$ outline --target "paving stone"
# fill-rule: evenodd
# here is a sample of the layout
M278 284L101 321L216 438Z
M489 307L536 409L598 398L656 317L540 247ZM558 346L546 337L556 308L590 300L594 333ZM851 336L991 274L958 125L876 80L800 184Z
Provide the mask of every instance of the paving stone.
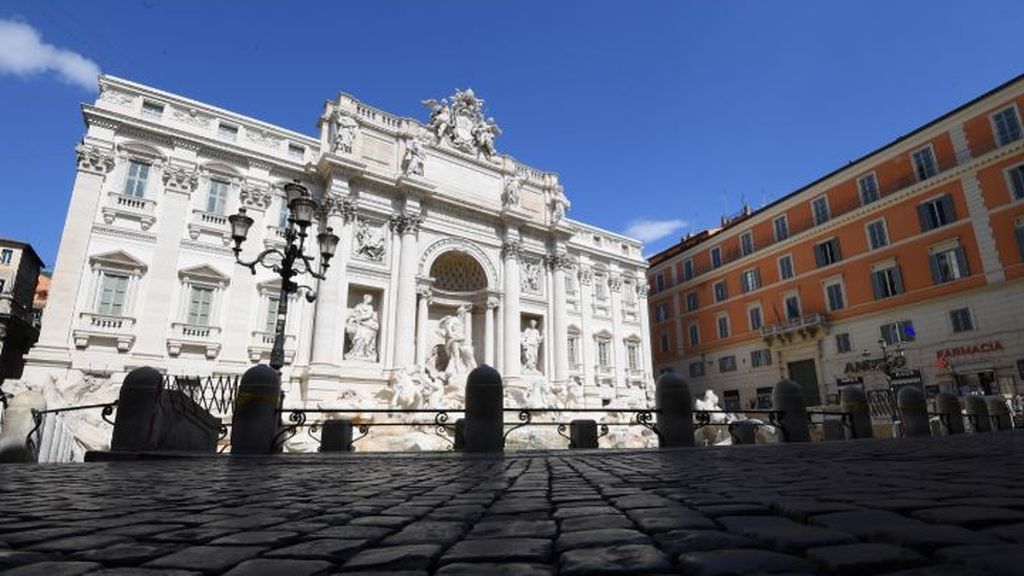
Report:
M428 521L417 521L406 526L396 533L385 538L381 544L386 545L395 545L425 543L435 543L447 546L457 540L469 529L465 524L458 522Z
M233 534L210 541L210 545L282 545L293 541L300 537L299 533L290 531L247 531Z
M695 576L731 576L743 574L779 574L787 572L800 573L815 573L815 566L803 558L771 551L746 549L739 550L724 550L705 552L695 552L683 554L678 557L678 563L683 569L684 574Z
M937 549L951 546L999 544L999 540L991 535L957 526L943 525L890 525L879 527L878 531L873 535L874 539L915 549L922 552L929 553Z
M551 540L535 538L501 538L503 539L467 540L456 543L441 556L441 564L456 562L548 562L551 556L552 546Z
M560 535L556 542L556 549L560 552L567 550L582 548L590 548L620 544L651 544L650 538L642 532L626 529L598 529L567 533Z
M74 527L66 527L62 528L46 528L29 530L24 532L10 533L4 535L4 540L8 545L16 547L21 547L46 541L67 537L85 534L90 531L85 529Z
M167 544L123 543L97 549L79 551L72 555L71 559L79 561L99 562L106 566L133 566L141 564L158 557L164 556L179 549L181 545Z
M145 567L174 568L207 572L218 572L226 570L243 561L258 555L267 549L265 547L247 546L191 546L165 556L161 557L144 564Z
M1011 542L1024 543L1024 523L1019 524L1003 525L985 529L983 532L1001 539L1006 540Z
M261 558L246 561L227 572L225 576L311 576L328 573L334 566L331 562L315 560L265 559Z
M910 516L932 523L961 525L966 527L981 526L991 526L995 524L1018 523L1024 521L1024 512L1010 509L978 506L953 506L948 507L925 509L913 512Z
M666 532L671 530L686 529L713 529L717 527L714 521L704 515L685 509L671 508L667 510L646 509L629 511L628 515L636 524L639 528L647 532L654 533Z
M926 565L930 561L924 556L909 549L885 544L867 543L814 548L807 550L807 558L830 572L843 576L874 574Z
M625 528L630 529L634 528L634 524L628 517L621 515L614 516L601 516L570 518L560 521L559 525L561 532L565 533L586 530L617 528Z
M532 564L517 562L489 563L473 563L459 562L442 566L434 575L439 576L477 576L481 575L494 576L555 576L556 573L552 567L544 564Z
M238 529L218 528L187 528L185 529L161 533L150 536L149 540L164 542L175 542L197 544L205 543L224 536L238 532Z
M482 522L475 524L466 537L470 539L522 538L554 538L557 532L557 526L555 522L550 520L514 520L506 522Z
M110 568L89 572L88 576L202 576L202 572L171 569L143 568L137 567L122 567L120 568Z
M842 503L823 500L801 499L794 500L782 500L774 502L773 506L783 514L793 519L802 521L811 516L828 513L856 510L861 507Z
M381 568L396 569L427 569L440 555L442 547L435 544L420 544L377 548L361 552L344 564L346 570Z
M128 543L134 541L130 538L123 536L100 534L76 536L52 540L36 544L30 547L29 550L44 552L52 552L71 553L80 551L106 547L116 544Z
M924 522L885 510L855 510L812 516L808 521L812 524L845 532L860 538L869 538L896 526L907 526L909 531L916 528L929 526Z
M1010 545L976 546L951 547L936 552L937 559L961 563L994 576L1019 576L1024 566L1024 545L1014 544Z
M559 508L551 515L557 519L563 519L584 517L593 516L622 514L621 512L613 507L605 505L600 506L584 506Z
M101 534L109 534L132 537L133 538L143 538L158 534L179 530L186 527L181 524L153 524L146 523L142 524L135 524L116 527L103 530Z
M654 546L624 544L595 549L577 550L570 550L561 554L559 562L560 569L559 574L565 576L615 574L627 574L632 575L650 573L665 573L671 570L670 560Z
M883 576L987 576L986 573L978 569L960 565L942 564L902 570L895 572L888 572Z
M393 528L398 528L412 522L414 518L406 516L370 516L366 517L359 517L352 521L350 525L373 526Z
M537 511L547 513L551 508L551 504L545 499L524 499L518 500L510 498L496 502L488 509L488 513L493 514L517 514L525 512L532 512Z
M0 550L0 571L28 564L46 561L49 557L45 554L36 552L32 552L12 550Z
M76 576L101 567L99 564L87 562L65 562L47 561L26 565L20 566L4 572L4 576Z
M696 508L697 512L712 518L722 516L733 516L740 515L744 516L768 514L772 512L771 508L765 505L757 504L735 503L737 504L719 504L700 506Z
M352 557L361 550L367 547L368 542L363 540L315 539L269 551L263 556L278 558L312 559L340 561Z
M756 541L743 536L715 530L675 530L653 536L661 548L673 556L690 552L695 552L725 549L754 548L762 546Z
M313 533L306 536L308 538L330 538L348 540L365 540L372 543L380 540L384 537L395 532L395 529L383 527L352 525L346 526L332 526Z

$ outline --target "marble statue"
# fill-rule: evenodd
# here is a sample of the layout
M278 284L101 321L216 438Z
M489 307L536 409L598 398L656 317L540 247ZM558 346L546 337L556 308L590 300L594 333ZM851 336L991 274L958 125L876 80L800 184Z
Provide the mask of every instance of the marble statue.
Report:
M522 368L524 372L533 373L539 372L537 365L539 354L539 350L543 337L537 327L537 319L530 319L528 327L523 330L521 336L520 340L522 351Z
M478 148L488 157L496 155L494 144L495 136L501 133L500 129L490 116L486 120L477 123L473 128L472 134Z
M419 140L415 138L411 138L407 140L407 145L402 165L404 175L409 176L422 176L424 173L424 154Z
M430 132L434 134L435 139L435 143L439 143L443 137L447 134L451 127L451 112L446 97L439 103L433 99L424 100L420 102L431 109L427 127Z
M345 330L351 341L351 346L344 359L355 359L377 361L377 335L380 328L377 312L373 308L373 296L369 294L364 294L361 302L349 310L346 322Z
M438 326L438 331L444 343L444 348L448 358L448 362L444 372L449 378L455 375L466 374L476 366L473 348L467 341L465 330L465 317L470 308L464 305L458 308L456 315L447 316L441 319Z
M536 262L523 262L522 267L521 286L521 290L528 293L537 294L542 294L541 283L541 275L542 269L540 264Z
M502 204L505 209L514 209L519 207L520 201L520 192L522 185L525 181L525 177L519 174L511 175L505 177L502 199Z
M564 219L571 204L565 194L562 186L558 186L554 189L552 201L552 217L554 222L556 223Z
M358 220L354 233L354 253L369 260L378 262L383 261L385 250L385 227L371 228L366 221Z
M695 411L710 411L709 418L710 425L702 426L695 431L695 436L698 444L711 445L731 445L732 441L728 425L738 422L748 422L756 426L755 435L758 443L777 442L777 433L775 428L758 419L749 419L744 415L725 412L719 404L719 397L709 388L702 397L695 400Z
M489 158L496 154L494 139L502 132L492 118L485 118L483 112L483 99L477 98L472 89L456 90L454 95L439 102L433 99L422 100L422 104L430 109L430 116L426 127L434 136L435 145L447 141L458 150L470 154L482 154Z
M347 115L339 114L337 118L335 138L334 139L334 153L351 153L358 128L358 124L355 119Z

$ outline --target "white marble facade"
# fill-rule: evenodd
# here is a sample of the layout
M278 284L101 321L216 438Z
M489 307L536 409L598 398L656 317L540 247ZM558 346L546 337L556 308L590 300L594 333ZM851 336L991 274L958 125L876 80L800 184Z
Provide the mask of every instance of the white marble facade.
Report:
M556 175L526 166L496 150L500 130L471 89L440 101L427 100L424 122L390 115L343 94L326 104L318 120L319 135L314 138L126 80L102 76L97 102L83 107L87 130L77 149L77 172L39 343L30 354L23 379L9 387L44 387L54 404L72 404L82 397L113 396L126 371L147 364L171 374L236 374L269 357L278 284L268 270L255 275L234 263L226 217L244 206L256 221L242 252L246 259L282 240L283 183L299 180L325 205L320 226L331 226L342 240L314 304L297 297L289 303L284 378L289 406L460 405L462 375L477 364L488 363L502 371L513 401L593 407L648 404L653 394L646 299L645 263L640 242L569 219L569 201Z

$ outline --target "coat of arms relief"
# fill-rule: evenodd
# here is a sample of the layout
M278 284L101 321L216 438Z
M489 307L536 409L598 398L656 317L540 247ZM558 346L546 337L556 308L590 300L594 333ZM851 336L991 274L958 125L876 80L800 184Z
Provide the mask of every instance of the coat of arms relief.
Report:
M444 142L465 153L476 155L482 154L489 159L497 154L493 140L502 133L493 118L485 117L483 110L483 100L476 97L472 89L456 90L454 95L439 102L431 98L421 102L432 111L426 129L433 135L435 146Z

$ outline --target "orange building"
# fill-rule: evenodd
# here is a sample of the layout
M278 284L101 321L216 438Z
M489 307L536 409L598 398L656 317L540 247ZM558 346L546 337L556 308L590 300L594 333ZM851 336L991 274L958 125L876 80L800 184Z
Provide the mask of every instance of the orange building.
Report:
M871 390L890 384L878 362L899 352L905 360L897 384L921 383L929 394L942 391L1016 394L1024 390L1024 170L1024 76L1020 76L957 109L757 211L745 211L716 228L692 236L649 258L650 308L654 369L681 372L695 390L712 389L733 409L768 405L771 387L781 376L800 381L811 405L832 403L840 385L860 384Z

